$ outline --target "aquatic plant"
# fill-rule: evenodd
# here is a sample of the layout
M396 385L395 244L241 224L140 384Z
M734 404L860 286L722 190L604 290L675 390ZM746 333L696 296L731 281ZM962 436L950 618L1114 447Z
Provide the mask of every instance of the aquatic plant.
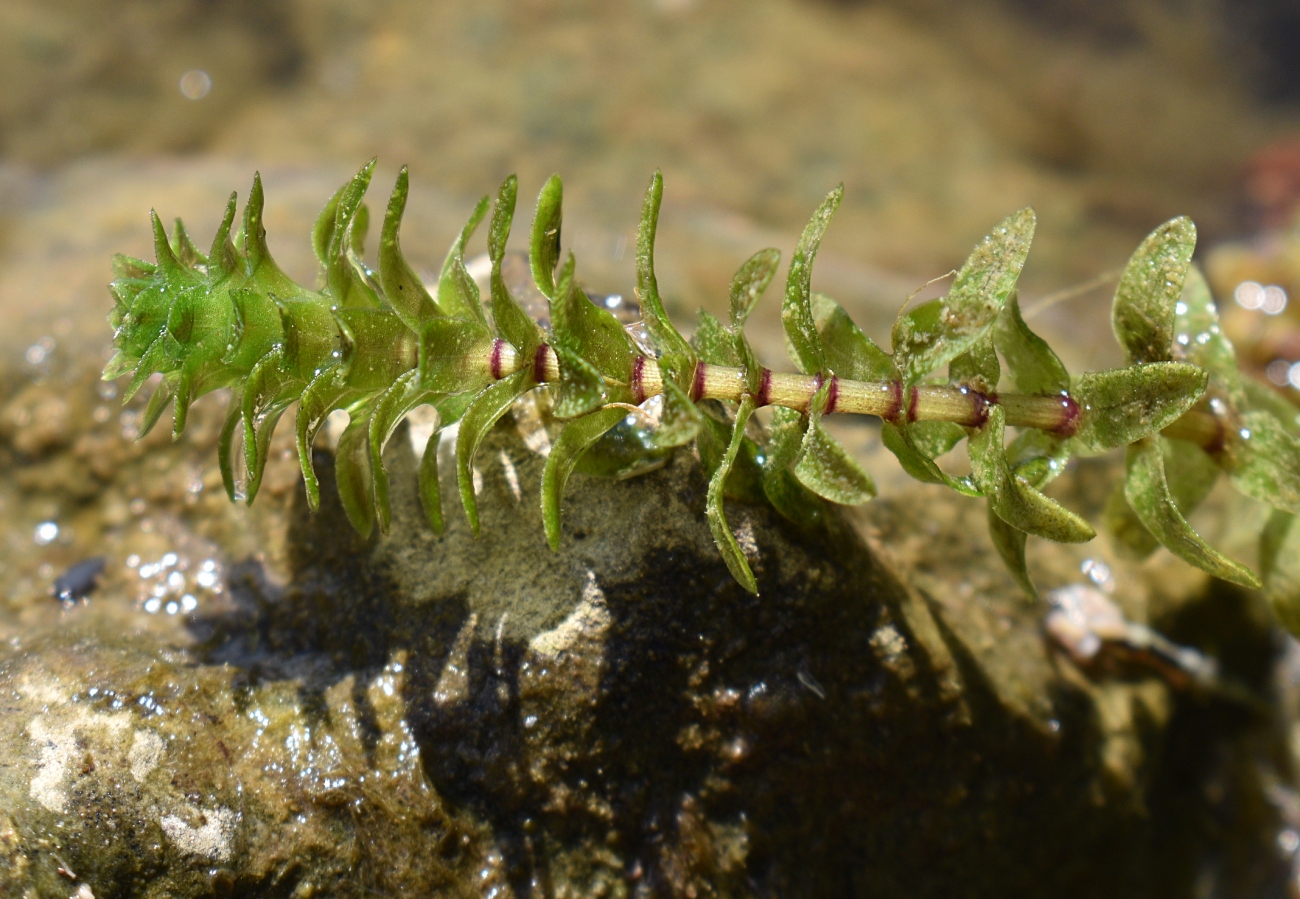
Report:
M875 496L874 482L822 426L825 415L878 415L883 442L913 477L986 500L992 541L1020 584L1034 594L1024 563L1027 534L1063 542L1085 542L1096 535L1088 523L1041 492L1072 457L1126 447L1127 473L1108 506L1106 520L1120 543L1141 556L1161 546L1217 577L1248 587L1261 586L1254 572L1209 546L1185 521L1221 473L1241 492L1275 508L1264 547L1278 547L1300 505L1300 432L1295 409L1269 390L1241 376L1203 277L1191 263L1196 229L1186 217L1161 225L1138 247L1119 280L1111 318L1127 367L1072 377L1053 350L1024 323L1015 290L1036 226L1032 209L1016 211L984 238L957 273L948 294L901 313L892 328L892 354L875 345L833 300L811 290L812 265L843 188L830 192L803 232L789 267L781 316L795 373L772 371L758 362L742 328L779 267L779 250L761 250L741 266L731 286L728 321L703 313L690 341L669 322L654 275L654 247L663 180L655 173L644 203L637 244L636 281L644 328L635 334L582 291L572 254L561 254L562 182L553 176L540 191L528 255L534 283L549 303L549 318L529 316L508 287L502 269L517 200L514 176L501 186L488 226L489 291L485 302L465 266L466 245L492 205L484 196L453 244L432 295L403 257L398 236L409 187L405 168L399 175L382 224L376 269L363 258L373 160L331 198L312 231L324 285L312 291L286 277L266 249L261 181L256 176L237 234L235 194L206 256L196 248L179 220L170 239L154 213L155 263L117 256L112 288L116 352L103 378L132 374L124 399L160 374L144 415L142 434L172 405L174 437L182 433L191 401L219 387L232 389L218 454L227 492L252 502L258 492L272 431L295 402L298 452L310 505L320 502L310 447L330 413L343 408L350 418L336 449L336 481L344 510L359 533L390 527L389 485L381 454L401 421L420 405L436 408L438 422L419 463L419 491L430 527L443 529L437 450L440 430L456 423L455 458L461 505L478 532L472 461L485 433L524 395L545 384L554 420L564 422L544 465L541 494L546 538L559 549L561 496L574 468L621 476L692 442L709 474L706 517L722 555L739 584L756 593L758 584L725 516L725 497L766 502L795 522L814 522L829 503L857 504ZM951 475L935 461L966 439L970 473ZM775 407L765 429L752 416L763 405ZM1294 630L1300 617L1279 609ZM239 454L247 475L237 484Z

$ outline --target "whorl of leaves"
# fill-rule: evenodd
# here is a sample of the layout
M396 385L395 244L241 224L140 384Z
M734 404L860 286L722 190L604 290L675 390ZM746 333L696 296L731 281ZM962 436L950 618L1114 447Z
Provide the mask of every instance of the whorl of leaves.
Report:
M626 473L626 468L599 462L600 447L638 415L641 366L657 365L662 384L657 428L637 428L639 453L657 457L694 442L709 477L706 515L721 554L738 582L755 593L759 583L725 516L726 498L765 501L797 523L816 523L824 503L856 504L875 496L875 483L822 426L838 388L894 389L901 398L936 384L974 392L988 401L980 421L925 420L899 405L882 425L882 440L912 476L987 499L992 542L1027 592L1034 593L1024 561L1027 535L1077 543L1095 536L1089 524L1041 492L1073 456L1127 446L1127 474L1108 504L1107 525L1122 546L1139 557L1161 545L1215 576L1249 587L1261 586L1254 572L1210 547L1185 520L1222 473L1239 491L1276 509L1264 536L1262 558L1270 597L1285 624L1300 623L1300 565L1291 565L1292 518L1300 509L1300 431L1294 409L1240 375L1203 278L1191 264L1196 229L1183 217L1161 226L1134 252L1116 291L1111 321L1129 364L1122 369L1071 376L1052 349L1024 323L1014 289L1034 235L1035 217L1029 208L1011 215L979 243L945 295L901 314L892 328L892 354L877 347L833 300L812 291L813 260L843 191L836 187L814 214L791 259L781 314L792 360L815 387L801 402L777 407L766 429L753 423L770 373L758 363L742 329L778 269L779 251L763 250L740 266L726 324L704 312L691 341L684 339L666 315L654 269L654 243L663 185L657 172L650 183L637 240L636 277L645 330L638 343L611 313L587 298L561 245L562 184L553 176L541 190L530 242L531 277L551 307L545 328L526 313L508 287L501 270L516 206L517 181L507 178L494 203L484 196L453 244L432 292L403 257L398 233L409 189L403 168L385 212L375 269L365 262L366 195L373 160L331 198L311 234L323 274L320 290L303 289L278 269L265 244L262 183L256 177L238 230L234 195L206 256L197 249L178 220L170 239L154 215L155 263L116 256L112 284L116 354L103 372L106 380L131 374L126 399L159 374L141 429L149 430L170 403L178 436L194 398L230 387L230 406L220 440L220 465L228 493L254 500L274 427L295 403L297 446L309 502L320 502L310 447L332 411L345 409L349 420L336 449L337 484L346 514L361 534L390 527L389 485L381 457L401 421L420 405L436 409L437 423L419 466L419 490L431 528L443 529L437 450L439 431L458 423L454 457L462 506L477 531L473 462L484 435L544 374L536 359L553 358L559 377L547 385L562 427L544 466L542 500L546 539L560 547L560 498L573 471ZM466 270L465 249L487 213L491 272L487 298ZM1005 435L1013 411L1034 406L1072 410L1063 426L1020 427L1009 443ZM731 370L740 391L728 404L698 389L712 365ZM951 475L937 461L966 438L970 474ZM1182 427L1189 410L1202 427Z

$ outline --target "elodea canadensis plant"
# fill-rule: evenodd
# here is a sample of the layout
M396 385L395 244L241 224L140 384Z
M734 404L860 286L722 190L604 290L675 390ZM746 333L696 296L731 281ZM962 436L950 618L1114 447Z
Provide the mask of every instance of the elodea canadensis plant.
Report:
M572 255L560 252L562 183L554 176L541 189L531 233L530 268L536 287L549 303L549 317L530 316L508 288L501 268L516 206L517 180L512 176L500 187L488 226L490 289L485 299L465 268L465 247L492 204L484 196L451 248L432 294L403 257L398 233L408 194L408 172L401 171L383 220L375 269L363 259L371 162L329 199L311 237L324 272L321 290L306 289L285 276L268 252L263 224L263 189L256 175L238 232L234 194L207 255L196 249L179 220L170 239L154 214L155 263L116 256L112 289L116 354L103 373L108 380L131 374L127 400L155 373L162 376L145 410L143 433L172 405L174 437L183 431L190 402L219 387L232 389L218 456L228 494L255 499L276 423L295 402L298 452L310 504L320 502L310 449L329 413L344 408L351 419L337 447L337 486L348 517L361 534L390 527L389 488L381 453L400 422L418 406L433 406L438 420L419 467L419 490L430 527L444 526L437 468L438 430L459 423L454 449L461 503L475 532L479 526L471 465L485 434L521 396L543 385L551 391L551 416L564 423L544 465L541 496L546 538L558 550L563 488L574 469L626 474L601 453L613 444L653 457L694 442L710 476L706 513L718 548L738 583L756 593L759 586L725 518L726 497L767 502L793 521L814 521L826 503L861 504L876 495L872 479L822 427L831 414L877 415L883 440L913 477L985 499L993 542L1018 581L1033 595L1025 564L1026 535L1079 543L1095 537L1092 525L1040 492L1073 457L1126 448L1127 472L1107 511L1112 533L1138 554L1161 546L1218 578L1259 588L1257 574L1209 546L1184 519L1223 473L1239 491L1274 508L1264 547L1277 546L1300 507L1300 428L1294 407L1240 373L1204 279L1191 264L1196 229L1188 218L1172 219L1146 238L1124 269L1113 303L1113 330L1128 359L1125 368L1071 376L1052 349L1025 325L1014 290L1036 227L1032 209L1016 211L984 238L958 272L947 296L921 304L896 318L887 353L862 332L835 301L811 290L813 261L843 191L836 187L815 212L793 253L781 313L794 372L767 369L755 357L742 328L779 267L779 250L763 249L742 265L732 282L727 322L703 312L692 341L684 338L664 313L653 265L663 178L654 174L644 203L636 252L637 296L645 319L635 333L582 291ZM970 474L952 475L935 462L965 439ZM762 406L775 407L766 430L750 421Z

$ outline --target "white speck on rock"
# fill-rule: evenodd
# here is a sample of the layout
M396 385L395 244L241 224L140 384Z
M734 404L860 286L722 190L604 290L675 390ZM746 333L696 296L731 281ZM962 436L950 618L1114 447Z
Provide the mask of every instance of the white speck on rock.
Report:
M161 761L165 750L165 745L161 737L151 730L140 729L135 731L131 747L128 754L128 761L133 778L138 782L143 782L150 772L156 768Z
M589 571L587 583L583 588L581 601L563 621L553 629L537 634L530 642L531 649L541 656L553 658L566 650L581 637L600 639L609 626L611 619L603 592L596 583L594 573Z
M886 666L893 670L904 680L910 680L915 674L915 668L907 653L907 641L892 623L886 623L875 631L870 639L870 643L877 655Z
M168 838L185 854L203 857L213 861L228 861L232 854L232 844L237 816L233 810L222 808L200 810L204 822L198 826L191 826L183 819L174 815L164 815L160 820L161 827Z

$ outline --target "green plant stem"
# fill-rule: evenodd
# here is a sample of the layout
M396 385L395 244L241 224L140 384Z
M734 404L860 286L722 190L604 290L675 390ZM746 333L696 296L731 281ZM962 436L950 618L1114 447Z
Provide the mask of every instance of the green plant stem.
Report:
M1077 403L1067 395L1053 396L1010 394L987 395L970 388L928 384L907 388L897 381L858 381L836 377L824 415L841 413L871 415L890 421L948 421L967 427L982 427L993 404L1003 407L1007 426L1050 431L1066 438L1078 431L1081 416ZM763 370L760 390L754 397L758 406L776 405L807 413L811 400L824 383L823 377ZM693 374L690 393L693 400L712 399L739 403L749 394L745 369L698 363ZM501 379L532 363L538 383L560 381L559 359L549 345L541 344L532 360L524 360L506 341L494 340L491 360L485 361L482 369ZM1225 430L1217 415L1194 408L1161 432L1166 437L1187 441L1213 452L1223 447ZM663 377L656 360L641 356L635 358L627 383L638 402L663 392Z

